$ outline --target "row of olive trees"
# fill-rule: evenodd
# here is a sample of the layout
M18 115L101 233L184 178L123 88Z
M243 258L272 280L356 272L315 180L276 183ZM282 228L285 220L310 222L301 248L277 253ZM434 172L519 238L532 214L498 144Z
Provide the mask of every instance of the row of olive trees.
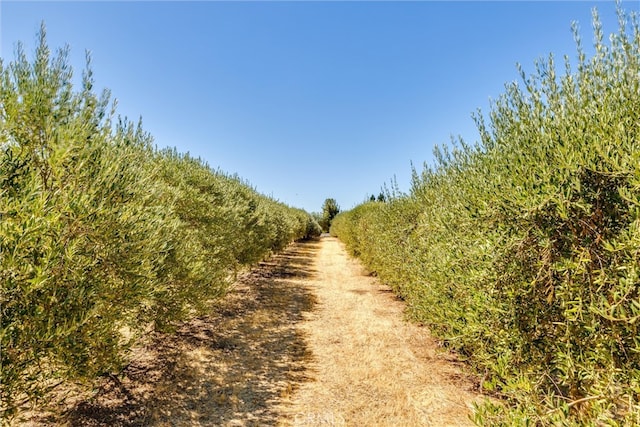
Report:
M595 53L588 58L578 39L577 68L566 58L564 74L557 74L553 57L537 63L535 74L522 76L521 84L507 84L505 93L492 107L487 119L477 118L481 140L475 147L460 143L455 149L436 151L437 166L415 174L410 194L393 197L389 203L368 202L336 217L331 231L345 241L348 248L407 300L410 316L426 324L449 346L467 358L482 379L482 387L503 399L500 403L489 403L478 408L475 421L489 425L640 425L640 175L640 27L636 18L619 11L620 29L606 41L599 20L594 13Z
M0 417L6 421L21 404L32 401L63 380L88 380L119 369L131 344L150 328L171 328L176 322L207 310L212 300L223 295L238 269L250 265L294 240L321 234L319 226L310 215L261 195L235 177L212 170L203 162L172 150L155 150L150 136L138 125L115 118L115 104L110 102L108 91L96 96L89 64L84 72L81 89L74 88L66 48L51 54L42 28L34 58L31 62L20 45L14 62L0 64Z

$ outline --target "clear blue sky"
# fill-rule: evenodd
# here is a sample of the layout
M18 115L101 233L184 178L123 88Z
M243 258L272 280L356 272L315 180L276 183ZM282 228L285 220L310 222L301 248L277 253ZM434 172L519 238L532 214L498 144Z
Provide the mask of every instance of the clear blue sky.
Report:
M109 88L118 101L119 113L132 119L143 118L144 128L153 135L158 146L174 146L206 160L212 167L238 174L263 192L294 206L318 212L325 198L334 197L343 209L349 209L396 176L401 189L408 190L411 164L431 163L433 145L448 143L451 135L461 135L470 143L477 138L471 115L478 107L487 112L490 98L497 99L507 82L519 79L514 65L518 62L531 71L535 59L550 53L576 55L570 27L572 20L578 20L585 46L592 42L591 9L597 6L608 34L617 30L614 3L610 1L534 2L291 2L33 2L0 0L2 59L12 60L16 41L24 42L28 53L33 53L36 33L42 20L46 23L50 48L70 44L72 64L80 77L86 50L91 50L97 89ZM624 1L626 10L639 10L639 1Z

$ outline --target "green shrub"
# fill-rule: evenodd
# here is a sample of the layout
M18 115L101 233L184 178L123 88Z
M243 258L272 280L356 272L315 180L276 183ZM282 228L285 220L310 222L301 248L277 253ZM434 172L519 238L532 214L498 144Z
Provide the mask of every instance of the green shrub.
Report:
M112 115L107 112L108 94L98 98L93 94L90 70L85 72L82 91L75 93L71 85L71 71L66 64L67 51L63 50L52 59L42 31L34 64L29 63L21 47L16 61L2 68L1 104L0 213L0 266L2 326L2 401L10 407L16 395L39 395L48 378L86 378L114 368L119 364L124 338L118 330L130 324L140 311L139 301L152 297L157 274L168 249L162 234L166 232L162 215L153 209L154 186L151 173L149 138L140 129L126 123L112 124Z
M411 192L383 204L363 205L334 219L334 232L372 269L407 300L411 317L427 324L444 342L465 357L484 379L483 387L504 397L504 404L488 404L477 408L476 422L493 425L640 425L640 342L637 325L640 314L638 267L640 248L640 31L637 20L620 11L620 30L605 44L600 22L594 12L595 54L588 59L578 40L578 62L575 70L565 58L565 74L557 76L553 57L537 62L533 76L521 72L522 84L508 84L504 95L493 104L487 119L477 117L481 140L475 147L460 142L451 149L436 150L437 166L414 175Z
M20 404L34 401L58 383L67 380L90 381L103 374L117 372L126 358L128 349L149 327L170 328L188 317L211 309L210 301L223 295L238 269L252 264L296 239L318 236L320 227L310 215L261 195L237 178L213 171L203 162L170 150L154 150L151 136L125 120L114 121L115 110L106 91L100 98L94 94L91 70L87 65L80 91L74 91L66 48L51 56L42 27L34 62L30 62L19 45L16 60L7 65L0 62L0 417L5 421L15 414Z

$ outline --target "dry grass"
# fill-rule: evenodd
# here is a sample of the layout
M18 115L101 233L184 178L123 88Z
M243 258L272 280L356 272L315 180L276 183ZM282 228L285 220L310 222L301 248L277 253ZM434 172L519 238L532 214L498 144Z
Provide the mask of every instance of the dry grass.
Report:
M425 328L403 321L404 304L396 299L392 292L372 277L366 275L357 261L348 258L340 242L331 238L324 238L316 266L320 274L310 283L318 298L318 309L307 315L309 321L301 325L315 358L314 368L316 381L304 384L283 409L288 416L280 421L282 425L419 426L457 426L472 425L468 418L472 402L478 398L472 382L462 376L452 356L437 351L437 346Z
M278 415L276 403L296 389L300 383L308 380L307 366L310 353L302 334L295 326L303 320L303 314L313 309L316 300L306 284L317 274L312 265L320 244L312 241L296 244L240 278L232 291L212 309L214 315L196 319L181 326L176 335L157 334L147 345L136 350L133 360L120 377L107 379L98 391L90 397L85 394L57 403L57 411L64 410L63 417L48 415L44 412L30 414L24 425L121 426L262 426L277 425Z
M328 425L373 426L468 425L469 404L477 397L471 390L475 387L459 373L454 359L438 351L426 329L402 320L404 304L374 278L367 276L356 261L348 258L341 244L331 237L321 241L298 243L242 277L227 297L213 308L211 316L196 319L181 326L176 334L151 336L148 344L137 349L132 362L119 378L108 378L94 393L75 393L72 387L66 387L69 397L50 405L64 416L49 415L45 412L30 413L24 425L119 426L225 426Z

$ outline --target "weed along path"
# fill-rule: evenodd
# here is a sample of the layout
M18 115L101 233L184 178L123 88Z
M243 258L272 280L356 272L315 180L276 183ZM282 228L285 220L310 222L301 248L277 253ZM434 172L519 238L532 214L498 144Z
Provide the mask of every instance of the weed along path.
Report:
M390 291L364 272L358 262L348 257L341 243L334 238L324 237L319 241L297 243L242 276L227 296L215 306L210 316L195 319L181 326L176 334L157 334L136 350L132 361L120 377L107 379L97 393L67 397L65 404L57 407L63 418L42 412L31 415L24 425L135 426L458 426L469 425L470 404L475 398L472 384L463 378L453 360L438 352L426 329L403 321L403 305Z

